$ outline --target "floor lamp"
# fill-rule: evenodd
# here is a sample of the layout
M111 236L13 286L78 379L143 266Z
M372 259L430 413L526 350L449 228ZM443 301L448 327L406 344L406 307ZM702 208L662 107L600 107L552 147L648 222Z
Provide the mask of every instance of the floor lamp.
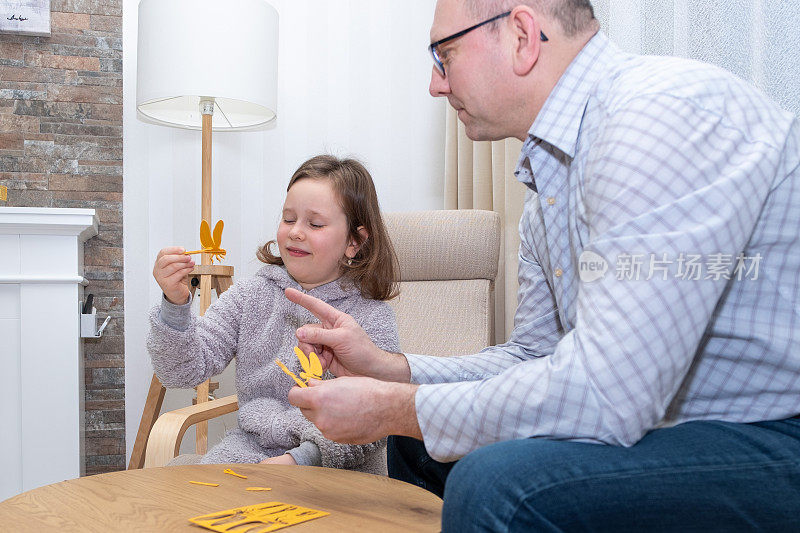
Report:
M141 0L138 11L137 85L137 116L142 121L165 126L202 131L202 219L212 228L211 167L212 131L246 131L263 129L276 118L277 98L278 12L264 0ZM233 266L211 264L211 253L202 253L202 259L187 280L191 291L199 284L199 313L204 314L211 302L212 289L219 295L232 284ZM154 374L128 468L141 468L150 431L160 412L165 390ZM207 445L207 422L197 426L196 453L205 453ZM209 386L207 382L197 387L197 402L208 401Z

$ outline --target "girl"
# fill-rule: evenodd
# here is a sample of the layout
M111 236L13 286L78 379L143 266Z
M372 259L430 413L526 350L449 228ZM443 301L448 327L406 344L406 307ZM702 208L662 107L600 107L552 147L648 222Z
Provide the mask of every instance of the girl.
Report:
M152 273L164 293L161 304L152 310L147 345L157 376L166 387L192 387L221 372L236 356L236 382L239 403L238 428L233 429L201 459L201 463L270 463L312 465L351 469L373 473L385 473L385 440L365 445L343 445L326 439L286 398L294 383L273 360L278 359L297 375L302 370L294 352L296 328L317 321L308 311L289 302L283 294L286 286L303 290L354 316L376 344L393 353L400 350L394 314L385 301L396 296L397 260L383 223L373 182L367 170L357 161L321 155L304 162L291 177L276 238L258 250L257 257L265 264L252 279L238 281L213 304L202 318L192 315L187 277L195 263L178 246L160 250ZM273 255L272 245L276 244L280 255ZM333 377L328 371L322 379Z

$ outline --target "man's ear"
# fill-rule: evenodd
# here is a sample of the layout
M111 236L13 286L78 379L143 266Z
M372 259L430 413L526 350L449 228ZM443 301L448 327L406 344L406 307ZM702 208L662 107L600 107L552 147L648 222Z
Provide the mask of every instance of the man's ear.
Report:
M538 21L537 15L529 6L518 6L511 11L509 16L514 44L512 61L515 75L526 76L538 61L541 48L541 27Z
M361 247L367 240L369 237L367 230L363 226L359 226L357 229L360 238L360 242L356 241L356 239L351 238L350 243L347 248L345 253L347 257L352 259L357 254Z

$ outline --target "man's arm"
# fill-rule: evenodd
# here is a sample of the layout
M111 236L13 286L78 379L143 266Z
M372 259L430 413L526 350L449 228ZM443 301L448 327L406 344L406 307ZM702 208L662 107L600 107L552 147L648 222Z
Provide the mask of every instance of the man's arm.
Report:
M560 340L552 356L524 361L493 378L472 382L420 386L415 396L418 418L428 453L440 462L456 459L479 447L498 441L534 437L631 445L660 421L688 372L703 335L728 281L723 278L692 281L672 276L645 280L619 279L613 269L599 280L579 284L575 327ZM592 149L591 162L585 169L584 192L590 238L583 248L599 255L612 265L625 254L676 258L688 252L708 258L717 253L733 256L743 250L769 190L772 170L763 164L773 147L748 142L746 135L717 117L685 101L664 95L650 95L628 102L624 108L607 117ZM661 122L642 125L642 116L659 117Z
M532 218L528 212L535 207L536 199L529 198L520 224L521 244L520 248L518 308L527 312L518 315L509 343L487 348L478 354L454 357L439 357L385 352L364 341L360 329L342 313L328 305L299 291L287 289L286 298L309 309L322 323L298 328L297 336L304 351L316 351L337 376L368 376L385 381L424 383L435 383L476 380L496 375L521 361L550 354L563 334L553 297L531 243L526 240L531 233L525 226ZM315 393L293 388L289 401L304 406L306 416L313 421L321 421L330 410L330 419L340 419L338 438L347 443L360 442L391 434L421 438L415 404L416 385L385 386L375 391L370 379L348 384L348 395L360 400L351 404L346 397L340 402L333 395L326 403L306 404ZM321 383L321 387L328 387L332 393L346 389L334 380ZM381 424L372 423L362 424L370 416L377 416ZM376 406L374 413L364 412L364 406ZM332 424L328 431L337 430ZM327 438L336 439L323 431ZM355 419L360 423L351 425Z

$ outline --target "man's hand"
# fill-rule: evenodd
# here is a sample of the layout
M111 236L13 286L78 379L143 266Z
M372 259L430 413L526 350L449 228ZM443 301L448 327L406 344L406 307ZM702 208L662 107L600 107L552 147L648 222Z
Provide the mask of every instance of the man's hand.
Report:
M291 454L286 453L282 455L265 459L259 462L262 464L271 464L294 465L298 465Z
M320 320L322 324L310 324L297 329L298 346L306 353L313 351L318 355L323 366L337 376L368 376L388 381L398 381L408 383L410 379L410 371L407 361L402 355L389 353L377 347L357 322L349 315L338 310L318 299L291 288L286 288L285 293L289 300L306 308Z
M323 381L310 380L308 388L292 387L288 397L290 403L300 408L305 417L317 426L325 438L338 442L348 444L364 444L373 442L390 434L407 436L423 439L417 420L414 398L418 385L380 382L374 379L359 377L344 377Z

